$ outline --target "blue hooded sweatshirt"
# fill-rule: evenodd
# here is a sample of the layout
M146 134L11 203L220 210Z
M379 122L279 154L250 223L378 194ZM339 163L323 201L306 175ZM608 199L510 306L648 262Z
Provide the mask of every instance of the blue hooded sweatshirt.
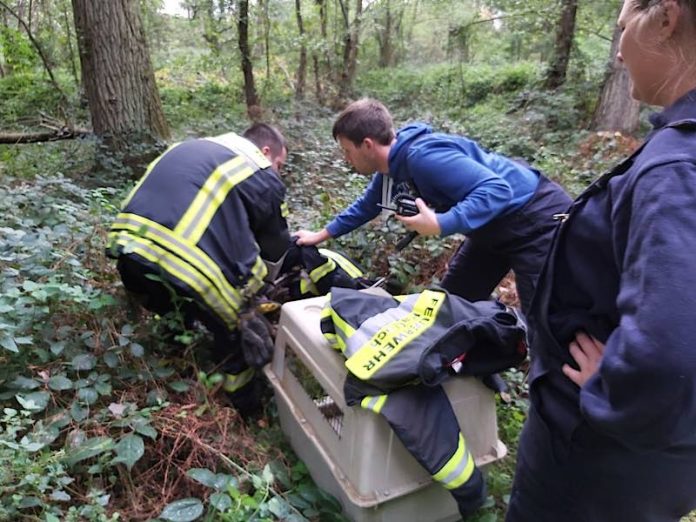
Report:
M328 224L326 228L333 238L351 231L376 217L380 212L378 205L381 201L384 175L388 175L396 183L411 182L428 205L436 209L442 237L455 233L468 233L481 227L497 217L509 214L522 207L533 196L539 181L539 174L533 170L500 155L484 150L473 141L463 137L432 132L431 127L419 123L409 125L400 130L389 154L389 172L375 174L365 192L349 207Z

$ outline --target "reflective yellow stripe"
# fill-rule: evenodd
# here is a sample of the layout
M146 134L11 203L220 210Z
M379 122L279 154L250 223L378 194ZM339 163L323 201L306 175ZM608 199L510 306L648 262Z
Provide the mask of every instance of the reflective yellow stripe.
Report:
M361 277L364 275L361 270L352 263L346 258L337 253L327 249L319 249L319 253L324 256L333 260L352 278L356 278Z
M281 204L280 208L281 212L281 216L285 218L289 216L290 212L287 204L284 200Z
M303 295L309 294L314 295L320 295L318 290L312 281L307 280L305 277L300 277L300 294Z
M271 163L255 145L247 139L232 132L213 137L206 137L205 140L219 144L238 155L244 156L249 164L257 169L262 169L270 167Z
M263 260L260 256L258 256L251 270L251 275L247 282L243 293L248 296L255 294L264 284L264 279L267 273L267 267Z
M167 150L149 164L144 174L129 193L122 203L122 207L120 208L125 208L135 194L156 165L162 158L164 155L178 145L180 143L176 143L165 149Z
M328 342L331 348L335 350L339 350L343 351L343 350L340 345L339 341L340 339L336 334L332 333L323 332L323 335Z
M357 377L363 380L367 380L412 341L425 332L434 322L438 312L446 297L446 293L429 290L424 290L415 303L411 312L402 318L391 322L384 326L354 353L345 363L347 368Z
M328 259L325 263L316 268L309 273L309 277L312 282L316 283L324 277L336 269L336 263L332 259Z
M226 378L223 387L224 390L228 392L234 392L238 390L247 384L251 381L253 377L255 372L253 368L249 368L238 374L226 374Z
M368 396L362 399L361 403L361 407L365 409L371 410L379 414L384 406L386 402L388 395L381 395L379 396Z
M345 344L347 340L356 330L350 325L342 318L338 314L332 307L331 309L331 317L334 323L335 329L336 327L336 332L340 339L339 343L341 346L341 351L345 350Z
M433 479L441 483L446 489L454 489L464 484L471 476L475 467L474 461L469 451L467 450L463 435L459 433L457 449L454 454L442 468L438 472L433 475Z
M197 243L209 225L212 218L231 190L239 183L254 174L254 170L247 164L242 156L238 156L217 167L205 182L175 228L174 233L183 237L193 243Z
M173 277L183 282L199 295L212 311L216 313L226 324L231 329L236 328L237 320L237 309L225 301L217 289L211 284L209 280L193 267L149 240L145 238L131 235L126 232L113 232L109 234L111 240L123 247L126 253L134 253L157 265Z
M209 279L222 295L237 311L241 307L242 300L239 291L228 281L217 264L202 250L188 241L176 236L172 231L158 223L138 215L127 213L120 213L112 226L113 231L124 230L132 231L136 236L144 237L165 248L175 254ZM256 263L263 261L258 258Z

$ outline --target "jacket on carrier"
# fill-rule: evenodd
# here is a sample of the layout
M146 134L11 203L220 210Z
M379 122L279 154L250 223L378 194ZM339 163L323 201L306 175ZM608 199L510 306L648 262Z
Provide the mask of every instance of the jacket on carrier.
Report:
M426 290L418 294L397 297L374 295L349 289L333 288L328 303L322 313L321 329L331 346L343 352L348 370L344 391L347 405L358 405L383 415L408 450L425 469L452 494L463 517L476 510L485 501L485 484L481 473L475 465L448 399L440 383L454 374L484 376L519 364L527 356L526 325L513 309L492 301L470 302L441 290Z
M327 249L310 246L299 246L293 242L285 256L280 273L288 292L288 300L294 300L327 294L332 287L337 287L355 289L367 288L372 282L367 279L362 268L348 257L338 252Z

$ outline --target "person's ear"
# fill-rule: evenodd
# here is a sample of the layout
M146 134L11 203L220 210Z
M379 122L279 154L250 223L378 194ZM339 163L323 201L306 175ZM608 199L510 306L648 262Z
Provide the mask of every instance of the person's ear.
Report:
M660 15L659 42L665 42L672 37L676 29L683 11L678 1L679 0L662 0L660 7L661 11Z
M260 149L262 153L269 161L271 161L275 158L273 158L271 150L269 146L264 146Z
M368 151L372 150L374 148L375 144L374 140L368 137L366 137L365 139L364 137L363 143Z

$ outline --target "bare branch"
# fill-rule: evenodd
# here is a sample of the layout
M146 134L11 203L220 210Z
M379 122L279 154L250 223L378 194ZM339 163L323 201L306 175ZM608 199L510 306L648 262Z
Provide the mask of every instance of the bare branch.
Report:
M44 142L78 138L91 134L91 130L80 128L73 129L64 127L53 131L39 132L0 132L0 144L20 144Z

